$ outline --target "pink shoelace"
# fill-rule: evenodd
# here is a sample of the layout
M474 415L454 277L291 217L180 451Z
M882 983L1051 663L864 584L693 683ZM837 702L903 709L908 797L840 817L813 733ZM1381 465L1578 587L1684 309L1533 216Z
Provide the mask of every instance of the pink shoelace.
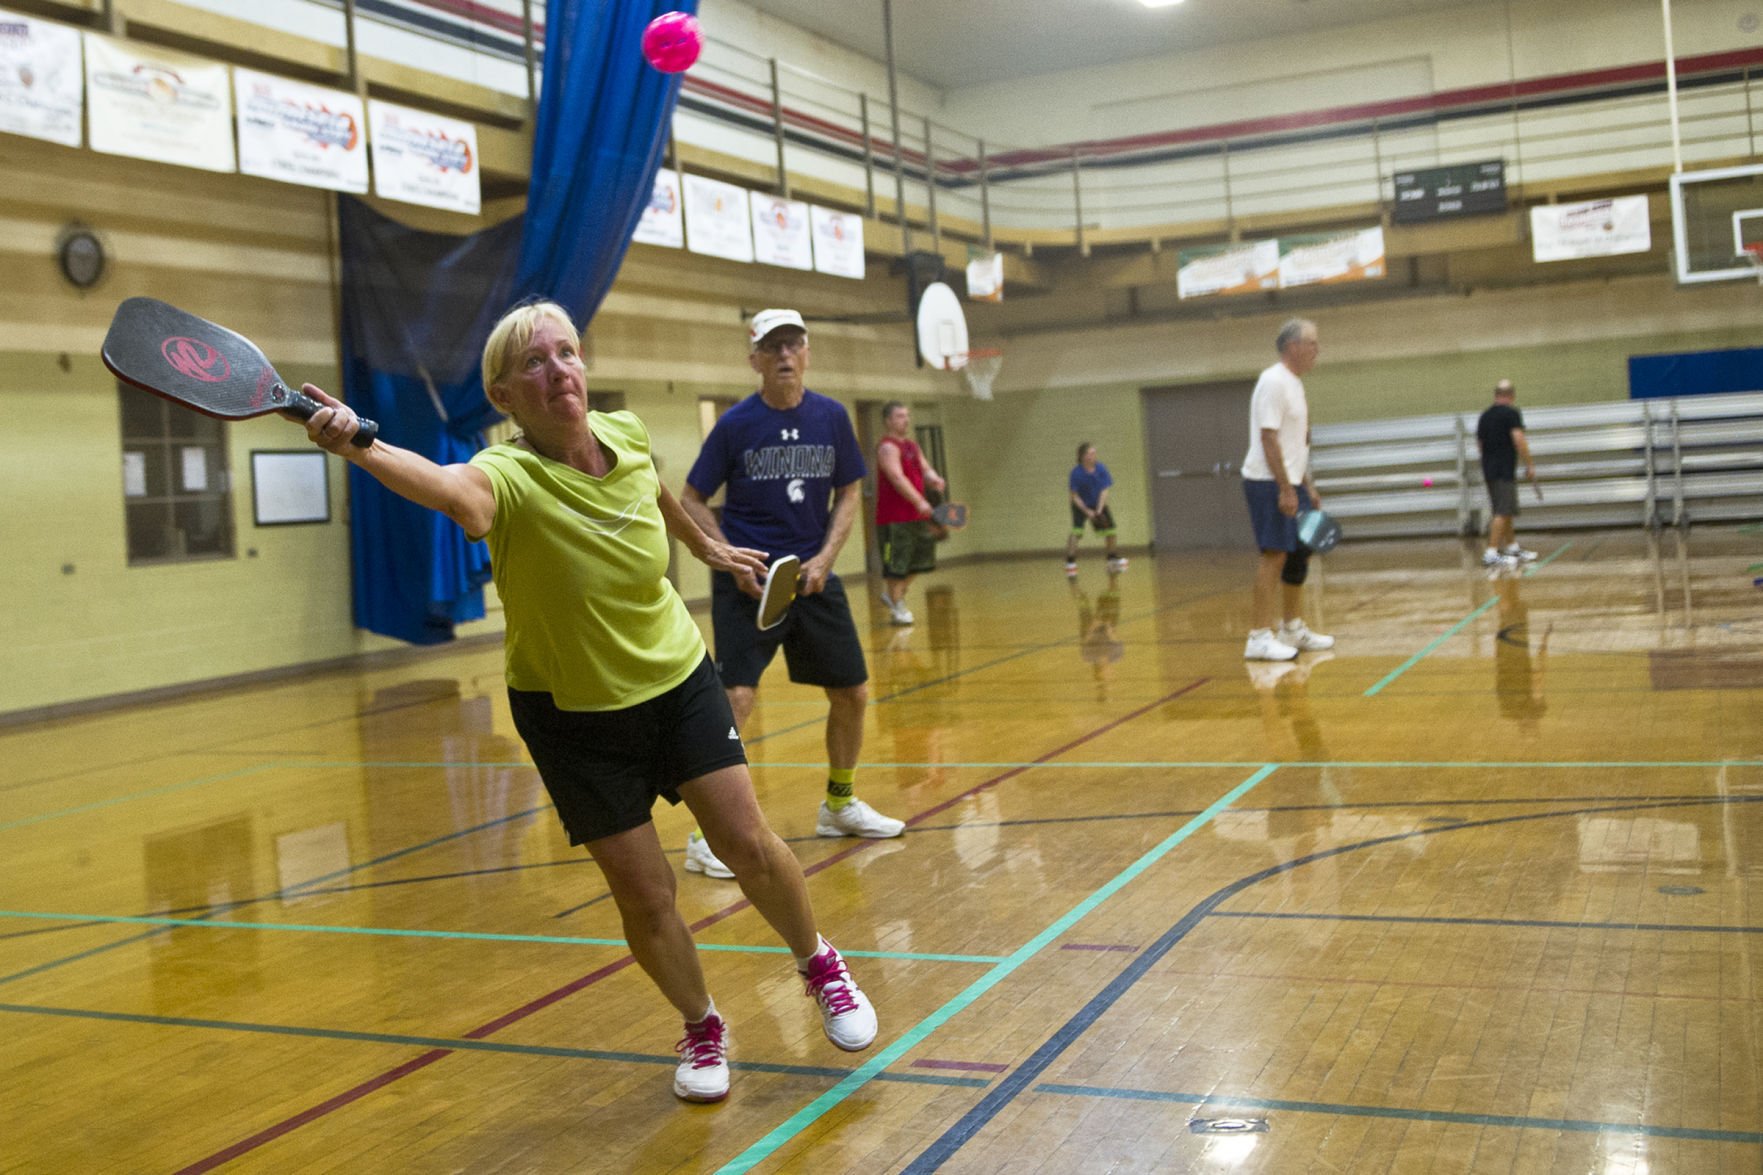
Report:
M830 947L810 961L809 969L803 973L807 993L813 996L823 1008L835 1016L857 1011L858 1005L852 993L848 971L842 957Z
M720 1016L711 1016L695 1027L687 1024L685 1037L676 1044L675 1051L691 1062L694 1069L712 1068L723 1061L726 1052L725 1038L726 1028L725 1023Z

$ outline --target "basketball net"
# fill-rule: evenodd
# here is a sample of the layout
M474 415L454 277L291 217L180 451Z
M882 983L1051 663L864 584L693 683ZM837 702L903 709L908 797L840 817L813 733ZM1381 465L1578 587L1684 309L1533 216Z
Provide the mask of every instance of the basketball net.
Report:
M1003 351L983 349L952 353L946 357L947 369L959 370L971 394L977 399L990 401L993 397L993 385L1001 369L1003 358Z

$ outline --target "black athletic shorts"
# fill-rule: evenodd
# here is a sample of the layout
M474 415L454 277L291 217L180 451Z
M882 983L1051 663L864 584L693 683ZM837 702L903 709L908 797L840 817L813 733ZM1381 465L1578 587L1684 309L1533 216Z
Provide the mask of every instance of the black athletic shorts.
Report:
M1116 526L1109 507L1104 506L1093 519L1084 513L1077 505L1073 504L1071 508L1072 530L1074 534L1081 534L1087 521L1098 535L1105 535L1115 532Z
M623 709L604 711L567 711L557 708L550 693L508 689L514 723L538 770L572 844L582 844L647 824L657 795L677 806L679 785L747 760L723 686L707 656L684 682L654 699Z
M755 687L781 645L784 651L790 681L827 688L845 688L863 684L868 677L864 655L841 580L835 575L829 576L820 592L795 599L781 624L761 633L757 626L758 601L740 591L731 573L712 572L712 615L716 653L716 669L727 687Z

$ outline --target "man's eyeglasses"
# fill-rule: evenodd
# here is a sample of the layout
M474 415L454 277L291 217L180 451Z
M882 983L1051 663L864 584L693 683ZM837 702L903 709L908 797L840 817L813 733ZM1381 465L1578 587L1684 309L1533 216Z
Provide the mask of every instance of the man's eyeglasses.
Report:
M761 341L757 348L759 352L774 355L786 352L798 352L807 348L807 338L805 334L780 337L769 337Z

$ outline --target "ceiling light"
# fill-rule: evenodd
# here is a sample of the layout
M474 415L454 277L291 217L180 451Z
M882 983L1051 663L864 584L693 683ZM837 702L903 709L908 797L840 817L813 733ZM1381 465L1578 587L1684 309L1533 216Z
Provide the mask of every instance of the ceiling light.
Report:
M1142 5L1149 9L1168 7L1174 6L1184 2L1184 0L1138 0Z

